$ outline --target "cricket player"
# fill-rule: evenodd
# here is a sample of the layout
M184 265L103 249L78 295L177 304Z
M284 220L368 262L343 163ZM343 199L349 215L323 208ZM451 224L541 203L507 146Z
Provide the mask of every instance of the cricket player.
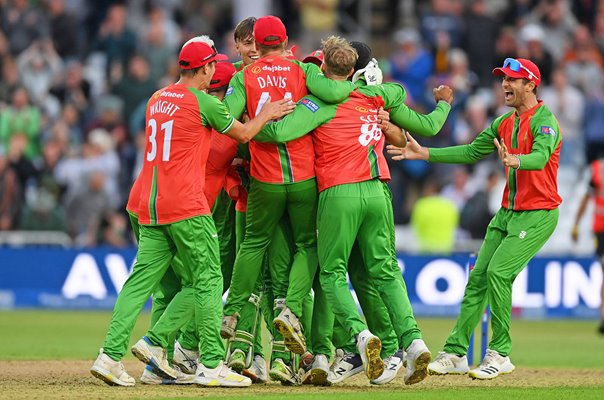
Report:
M358 313L347 284L346 273L350 255L354 245L358 246L367 269L367 280L373 282L383 301L398 337L408 353L408 365L404 383L413 384L425 379L431 355L421 338L421 333L414 319L404 283L395 259L392 234L394 229L389 191L385 183L390 176L383 154L384 134L390 142L404 144L405 140L400 129L379 129L378 108L383 107L396 111L390 115L401 124L412 124L411 119L403 120L411 113L403 112L405 93L400 85L386 84L375 86L363 86L351 94L347 100L337 105L329 105L313 96L307 96L300 100L293 114L265 128L257 139L277 142L293 140L314 129L313 136L319 196L317 223L321 286L337 319L355 339L367 376L372 380L379 378L385 367L380 355L381 341L369 331ZM353 74L358 54L346 40L331 36L323 45L325 74L332 79L343 81ZM414 113L416 128L429 118ZM437 107L446 115L450 105L442 100ZM445 92L444 87L437 90Z
M557 189L557 174L562 138L562 133L555 117L546 105L537 98L537 89L541 81L539 68L531 60L507 58L502 66L493 70L494 75L501 76L506 105L515 109L496 119L469 144L442 148L424 148L408 135L409 143L406 148L388 147L395 160L410 159L449 163L473 163L497 151L505 168L507 180L503 195L501 208L490 222L473 270L469 276L457 321L446 342L443 350L429 366L431 374L465 374L478 379L492 379L502 374L511 373L515 368L509 358L512 348L510 332L510 320L512 304L512 284L517 276L547 241L557 225L560 204L562 200ZM466 356L470 338L488 303L490 307L492 335L486 354L480 365L470 371Z
M592 226L592 230L596 243L595 255L604 269L604 158L599 158L591 162L590 167L591 176L588 190L583 197L576 214L574 226L571 232L571 238L575 244L579 238L579 224L587 208L588 203L593 197L594 207L594 212ZM600 313L601 321L597 331L604 336L604 281L600 290L600 297L601 301L600 308Z
M292 339L288 346L294 353L303 354L306 350L306 343L299 320L302 314L302 305L311 288L317 266L315 217L317 193L313 158L312 138L308 137L283 145L250 143L252 181L250 187L246 228L246 235L236 259L228 298L225 307L221 334L226 338L233 337L237 325L238 313L251 294L260 272L263 258L276 226L284 215L288 217L295 244L295 254L289 278L272 276L272 280L289 280L289 287L285 306L274 322L281 332L287 332ZM287 98L297 101L307 93L307 89L334 103L342 100L355 88L351 82L338 82L325 78L316 66L289 59L285 55L287 36L285 27L278 17L266 16L257 20L254 26L254 36L260 57L255 63L235 75L227 92L225 102L235 117L240 117L246 109L251 118L262 110L267 98Z
M146 157L140 176L141 183L139 206L140 239L136 265L118 296L104 345L91 369L92 374L110 385L133 386L135 381L125 370L121 360L125 353L130 335L138 315L147 299L166 271L177 252L182 262L182 271L176 263L172 266L183 284L183 288L170 303L158 322L166 319L175 323L190 315L190 310L182 310L180 299L192 292L195 299L195 317L197 323L201 357L194 382L200 385L223 386L251 386L249 378L236 374L223 364L224 348L219 335L220 327L222 279L218 257L218 244L215 229L203 191L205 167L212 128L241 142L249 141L267 121L282 116L291 111L292 106L283 100L272 103L247 124L238 123L218 99L203 92L209 85L215 70L215 61L220 58L215 48L195 38L184 44L179 56L180 80L156 92L148 102L146 113ZM155 374L168 379L176 378L175 372L168 362L165 349L145 338L138 341L132 349L137 358L152 366Z

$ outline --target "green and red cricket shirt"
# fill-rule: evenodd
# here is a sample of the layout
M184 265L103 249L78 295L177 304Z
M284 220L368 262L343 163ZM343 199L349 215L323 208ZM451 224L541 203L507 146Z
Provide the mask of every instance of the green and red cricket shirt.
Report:
M297 101L306 95L309 91L328 102L336 103L345 99L355 87L351 82L339 82L326 78L315 64L307 64L281 56L264 56L246 67L232 78L224 100L232 114L238 119L246 109L251 119L259 113L266 102L287 98ZM261 143L254 141L250 142L251 166L250 175L262 183L289 184L306 180L315 177L312 138L302 137L286 144Z
M469 144L444 148L429 148L429 162L471 164L493 153L496 149L493 139L502 139L511 154L519 157L520 165L518 169L506 168L506 185L503 193L502 207L514 211L541 210L549 210L557 208L562 201L557 188L557 175L562 138L562 133L556 118L543 102L539 101L537 105L520 115L514 110L497 118Z
M208 94L182 84L176 83L159 90L150 99L146 108L146 137L145 158L140 177L139 223L143 225L151 225L168 224L201 215L210 215L210 210L204 193L205 171L210 146L211 129L215 128L219 133L226 133L234 124L234 118L217 98Z
M300 100L294 112L278 122L265 126L260 134L255 137L256 141L277 142L288 142L313 131L316 173L319 191L341 184L360 182L373 179L390 180L389 170L383 152L385 140L378 123L377 108L382 107L391 110L391 119L403 128L429 136L438 132L444 123L450 109L450 105L442 100L430 115L421 115L403 105L406 95L403 86L391 83L374 86L364 86L353 92L346 100L339 104L328 104L311 95L305 97Z

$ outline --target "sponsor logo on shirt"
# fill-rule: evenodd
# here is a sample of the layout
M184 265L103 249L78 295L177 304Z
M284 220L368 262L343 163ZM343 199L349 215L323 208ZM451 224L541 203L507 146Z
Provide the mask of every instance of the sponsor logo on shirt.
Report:
M263 71L275 72L278 71L291 71L290 66L286 66L274 65L271 66L265 65L262 68Z
M229 86L227 90L225 95L227 96L232 94L234 90L232 86Z
M251 69L251 71L252 73L257 74L261 72L262 68L259 66L253 66Z
M179 98L184 98L184 94L182 93L178 93L165 91L160 94L160 97L164 97Z
M526 236L527 232L523 230L523 232L522 230L519 234L519 238L521 239L524 239Z
M303 105L313 112L314 113L320 108L318 105L311 100L307 98L303 98L297 103Z
M361 106L357 106L356 105L355 110L363 113L367 113L369 110L366 108Z
M541 126L540 129L540 133L543 134L555 136L556 134L556 132L552 127L548 126Z

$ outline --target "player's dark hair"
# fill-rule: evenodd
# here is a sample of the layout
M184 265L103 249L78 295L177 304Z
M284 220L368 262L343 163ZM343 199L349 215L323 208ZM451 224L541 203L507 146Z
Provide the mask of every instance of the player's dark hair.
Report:
M248 17L239 22L235 28L234 33L234 39L236 42L245 40L249 37L253 37L253 30L255 23L257 19L254 17Z
M353 48L357 51L358 57L356 62L354 66L354 70L355 72L366 67L369 62L373 57L371 48L367 44L363 42L357 41L351 41L350 43Z

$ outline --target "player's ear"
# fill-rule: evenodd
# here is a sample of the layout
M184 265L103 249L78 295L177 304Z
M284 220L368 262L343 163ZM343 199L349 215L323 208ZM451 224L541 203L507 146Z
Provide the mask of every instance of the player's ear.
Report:
M286 49L288 45L288 37L286 37L283 43L283 48Z

